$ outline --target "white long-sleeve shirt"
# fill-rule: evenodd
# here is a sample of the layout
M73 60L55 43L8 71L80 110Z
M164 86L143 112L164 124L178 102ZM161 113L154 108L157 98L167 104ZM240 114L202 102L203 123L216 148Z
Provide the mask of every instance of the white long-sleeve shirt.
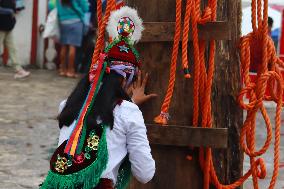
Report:
M115 185L116 182L119 168L123 160L128 153L131 164L131 169L132 173L136 178L139 182L145 183L149 182L153 178L155 171L155 162L152 157L150 148L146 133L146 128L142 114L137 105L133 103L124 100L121 104L116 106L113 112L114 114L114 122L113 129L107 128L106 134L107 140L107 144L109 159L105 170L102 175L102 178L107 178L112 180ZM60 131L59 141L58 146L68 139L72 131L75 126L75 121L68 127L64 126ZM59 110L61 112L67 101L63 101L60 105Z

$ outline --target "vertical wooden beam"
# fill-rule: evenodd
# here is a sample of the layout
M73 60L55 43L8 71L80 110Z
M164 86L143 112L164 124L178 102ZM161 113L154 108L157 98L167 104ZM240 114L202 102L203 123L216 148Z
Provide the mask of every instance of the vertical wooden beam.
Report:
M240 72L240 62L238 54L238 45L240 36L241 16L241 0L218 0L218 10L217 12L218 20L227 20L231 29L231 40L221 41L216 41L216 47L215 74L214 78L212 99L213 103L212 112L214 116L214 127L221 128L228 128L228 149L213 149L213 156L215 168L221 182L225 184L233 183L235 181L242 175L243 157L243 153L241 149L239 140L243 114L237 103L237 96L240 90L241 85Z
M231 32L231 40L216 41L216 55L215 74L212 95L212 110L214 127L219 128L229 128L229 147L226 149L213 150L214 165L221 182L225 184L233 182L241 176L242 170L243 154L239 144L239 138L240 128L242 124L242 112L237 103L237 96L241 87L239 65L239 61L237 49L240 36L241 10L241 0L218 0L218 21L223 21L228 22ZM142 185L137 182L132 182L129 189L137 189L178 188L199 189L203 187L202 173L198 161L198 149L192 151L188 149L166 146L152 145L152 152L157 166L156 175L152 181L146 185ZM172 42L163 42L151 41L146 43L141 42L138 47L143 63L143 69L152 74L150 75L151 79L148 84L148 89L159 94L158 98L142 107L144 118L147 123L152 123L153 117L159 113L160 108L168 83L168 77L171 52L172 46ZM181 126L185 126L192 123L193 106L192 103L193 80L185 80L181 71L180 54L179 56L177 70L176 84L170 111L171 118L169 123ZM140 15L145 22L174 22L175 14L175 1L171 0L163 0L163 2L156 0L149 0L145 1L137 0L127 0L128 5L132 6L138 9ZM192 154L193 160L188 162L185 157L188 153ZM189 57L192 58L192 45L189 46ZM206 5L207 0L203 0L201 5ZM191 59L191 68L193 62Z
M32 32L31 45L31 49L30 64L34 65L36 64L37 56L37 50L38 34L38 8L39 0L33 0L33 6L32 23Z
M152 181L144 185L135 181L135 179L130 185L130 189L198 189L203 188L202 174L198 160L198 150L194 151L188 147L167 146L159 145L151 145L152 150L152 154L156 162L156 171L155 176ZM157 98L146 104L141 107L145 121L148 124L153 123L153 118L160 113L160 108L167 89L169 79L170 67L170 63L172 51L173 41L164 41L158 42L154 40L147 42L141 42L136 46L140 54L143 70L150 73L150 79L147 85L147 90L159 94ZM193 107L192 103L193 89L193 80L184 80L183 71L181 67L181 56L179 53L175 88L171 105L170 112L171 119L169 120L169 124L181 126L188 126L192 124ZM175 12L176 2L173 0L127 0L126 3L130 6L136 8L144 22L175 22ZM188 161L186 157L189 153L192 157L192 161Z

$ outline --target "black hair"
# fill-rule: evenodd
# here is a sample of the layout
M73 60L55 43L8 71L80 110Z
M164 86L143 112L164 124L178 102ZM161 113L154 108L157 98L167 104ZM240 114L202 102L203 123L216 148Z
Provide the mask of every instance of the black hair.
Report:
M72 4L72 0L61 0L61 4L64 6L71 6Z
M274 22L272 18L270 17L268 17L268 26L271 27L273 26L273 22Z
M91 109L87 117L87 125L96 126L98 117L104 125L105 124L109 125L112 130L113 127L114 118L113 114L113 110L117 104L123 100L127 100L130 101L130 98L124 90L121 85L123 80L123 77L112 70L109 74L105 74L103 78L102 83L97 96ZM87 96L90 86L88 74L82 78L68 98L65 106L62 111L58 116L59 126L61 129L63 126L70 126L74 120L76 120Z

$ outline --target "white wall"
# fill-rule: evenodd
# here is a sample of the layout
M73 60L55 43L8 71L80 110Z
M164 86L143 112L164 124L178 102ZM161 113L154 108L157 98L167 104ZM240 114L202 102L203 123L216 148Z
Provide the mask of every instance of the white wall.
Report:
M29 64L30 60L31 42L32 22L32 11L33 5L32 0L25 0L25 9L19 12L17 16L17 23L14 30L13 31L14 36L14 40L17 51L19 62L20 64L25 65Z
M16 46L19 62L20 64L24 65L28 65L30 62L31 47L32 33L32 22L33 4L33 0L24 0L25 8L24 10L20 11L17 15L17 23L14 30L13 30L15 46ZM39 0L38 15L38 28L40 25L45 23L47 7L47 1L49 0ZM40 68L41 67L43 66L44 58L44 42L42 38L38 32L37 57L37 64Z

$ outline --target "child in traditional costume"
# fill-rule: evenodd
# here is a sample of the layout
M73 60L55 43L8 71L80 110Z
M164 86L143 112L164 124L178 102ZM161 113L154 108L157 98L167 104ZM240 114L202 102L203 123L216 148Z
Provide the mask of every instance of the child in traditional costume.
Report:
M152 157L150 148L146 133L146 129L142 114L137 105L133 103L126 91L135 80L139 72L140 64L138 54L133 45L136 42L141 38L141 33L143 29L142 22L135 10L128 7L123 7L111 14L107 29L108 33L113 40L101 54L97 63L92 66L88 75L82 79L66 101L60 104L60 108L59 123L60 129L59 145L52 157L50 163L50 170L46 179L40 188L47 189L80 189L102 189L125 188L129 180L131 172L141 183L146 183L152 179L155 171L155 163Z

